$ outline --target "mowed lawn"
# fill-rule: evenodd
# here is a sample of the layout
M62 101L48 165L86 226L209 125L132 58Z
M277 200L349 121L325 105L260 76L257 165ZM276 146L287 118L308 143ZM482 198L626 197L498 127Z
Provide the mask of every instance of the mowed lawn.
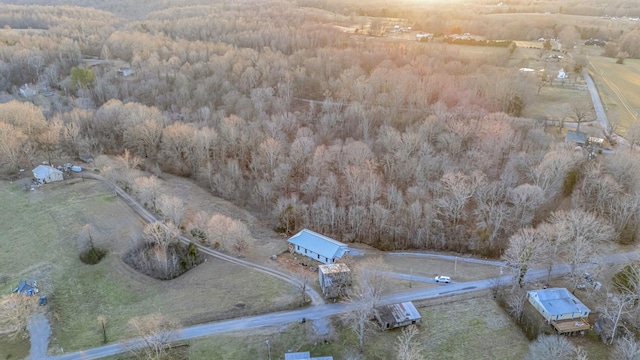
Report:
M102 337L96 317L100 315L105 316L108 341L114 341L129 337L127 322L131 317L160 312L186 325L218 319L291 308L298 304L299 297L294 287L283 281L250 269L211 258L197 268L178 278L170 281L155 280L135 272L122 262L121 257L140 235L144 224L131 210L98 181L76 181L46 185L34 191L26 191L18 185L0 181L0 201L2 205L0 225L4 231L0 233L0 273L10 276L7 285L0 286L0 291L7 293L20 279L33 277L39 281L42 290L49 298L48 313L53 329L51 349L56 353L61 347L65 352L102 345ZM92 224L95 229L93 236L96 244L109 250L107 257L98 265L84 265L78 258L78 235L85 224Z
M615 110L620 120L620 126L619 133L624 135L631 124L635 122L640 112L640 60L636 59L626 59L623 64L616 64L616 59L599 56L590 56L591 64L591 73L597 86L608 114Z
M450 302L446 304L418 309L423 317L419 329L418 342L425 347L424 355L428 359L484 359L501 360L522 359L528 351L529 342L522 332L492 299L481 297L469 300ZM357 351L358 345L357 339L349 329L337 329L337 338L330 339L326 344L323 339L313 335L311 324L293 324L286 328L270 328L271 333L264 329L211 337L191 341L189 360L228 359L266 359L268 350L265 341L269 338L272 358L282 358L282 353L288 350L299 351L310 351L312 356L323 356L332 355L337 360L345 359L345 353ZM378 331L365 339L365 350L364 359L396 359L394 348L400 329L387 331Z

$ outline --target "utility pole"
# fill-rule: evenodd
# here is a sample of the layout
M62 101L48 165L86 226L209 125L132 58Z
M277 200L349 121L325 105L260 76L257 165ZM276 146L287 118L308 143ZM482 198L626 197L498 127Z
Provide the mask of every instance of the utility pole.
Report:
M265 339L267 340L265 342L268 348L268 360L271 360L270 349L270 344L269 339Z

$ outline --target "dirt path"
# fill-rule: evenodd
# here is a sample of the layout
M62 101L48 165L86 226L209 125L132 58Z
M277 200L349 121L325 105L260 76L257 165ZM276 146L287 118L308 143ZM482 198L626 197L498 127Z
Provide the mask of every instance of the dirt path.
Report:
M47 356L48 341L51 330L48 320L42 311L30 318L28 326L28 330L30 334L30 340L31 344L29 360L44 360L49 359Z

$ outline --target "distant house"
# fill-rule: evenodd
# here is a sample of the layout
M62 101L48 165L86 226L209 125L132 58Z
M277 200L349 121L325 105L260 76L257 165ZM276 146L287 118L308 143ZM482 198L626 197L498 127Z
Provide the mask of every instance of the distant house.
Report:
M131 75L135 74L135 70L129 67L121 67L117 72L118 75L125 77L131 76Z
M410 325L420 322L421 316L415 307L412 302L405 302L401 303L388 305L377 308L376 314L376 318L383 329L387 329Z
M288 240L289 246L289 251L293 253L295 252L325 264L331 264L335 263L335 260L340 258L344 255L349 252L349 247L345 244L307 229L303 229Z
M40 165L33 169L32 171L34 178L40 183L48 183L58 181L63 181L63 172L53 167L46 165Z
M572 143L581 145L585 145L587 142L588 138L588 134L579 131L569 130L568 129L565 139L565 143Z
M545 289L527 291L527 299L540 314L560 333L565 333L582 331L590 329L591 327L587 320L591 310L565 288L549 288Z
M30 279L28 280L24 280L20 281L18 287L13 290L13 293L21 293L30 296L39 292L37 285L37 281L35 280Z
M284 359L287 360L333 360L333 356L313 357L310 356L310 352L290 352L284 354Z
M34 88L33 88L27 84L23 84L19 89L19 93L24 97L31 97L36 95L37 94L37 90Z
M351 286L352 280L351 272L347 265L342 263L319 265L318 272L319 282L324 296L328 299L337 298L346 295L346 290Z
M566 73L563 68L561 69L560 69L558 73L557 78L562 79L567 79L568 77Z

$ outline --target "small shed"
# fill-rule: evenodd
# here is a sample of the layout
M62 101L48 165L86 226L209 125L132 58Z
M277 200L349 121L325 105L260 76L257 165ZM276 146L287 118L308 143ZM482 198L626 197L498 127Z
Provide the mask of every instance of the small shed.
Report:
M584 145L587 143L588 138L588 134L587 134L583 132L572 130L568 130L565 139L565 143L571 143L575 144Z
M118 75L125 77L131 76L131 75L135 74L135 70L129 67L121 67L117 72Z
M349 247L343 243L307 229L303 229L288 240L289 246L289 251L292 253L296 252L300 254L325 264L333 264L337 260L349 252Z
M313 357L311 357L310 352L290 352L284 354L284 359L287 360L333 360L333 356Z
M40 165L33 169L32 172L34 177L38 182L43 183L48 183L58 181L63 181L63 172L53 167L46 165Z
M337 297L345 296L347 289L352 285L352 278L350 269L346 264L340 263L328 264L319 265L318 270L318 276L320 285L324 296L328 299L339 298Z
M411 301L401 303L383 306L376 309L377 310L375 315L382 328L385 329L395 328L409 325L419 323L421 319L421 315Z
M13 290L13 293L21 293L30 296L39 292L37 285L37 281L32 279L27 279L29 280L24 280L20 281L18 287Z

